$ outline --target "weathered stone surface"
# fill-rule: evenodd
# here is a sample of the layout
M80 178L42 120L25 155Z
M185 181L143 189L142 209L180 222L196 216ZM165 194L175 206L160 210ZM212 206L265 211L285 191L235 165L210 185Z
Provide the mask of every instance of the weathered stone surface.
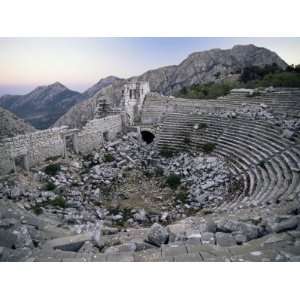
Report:
M298 226L299 222L299 218L295 216L296 217L290 217L289 219L283 220L279 222L277 222L273 224L271 224L271 228L273 232L279 233L285 231L294 229Z
M17 241L17 236L14 234L6 230L0 229L0 246L10 248L15 247L15 245Z
M216 235L216 241L217 245L221 246L222 247L228 247L236 245L236 242L233 236L229 233L217 232Z
M49 248L58 249L64 251L68 251L77 252L83 245L86 241L90 241L92 239L92 235L90 234L81 234L79 235L71 236L67 237L59 238L52 240L46 242L44 246L45 248Z
M159 224L157 223L156 223L151 226L151 227L148 234L148 238L147 236L149 242L155 244L153 245L159 246L168 242L169 237L169 233L167 229Z
M215 237L214 233L210 232L205 232L201 234L201 240L202 244L213 244L214 246L215 242Z

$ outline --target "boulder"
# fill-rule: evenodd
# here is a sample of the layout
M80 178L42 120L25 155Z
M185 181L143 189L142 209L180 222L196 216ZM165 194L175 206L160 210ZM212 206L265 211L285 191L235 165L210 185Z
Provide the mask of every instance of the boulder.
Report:
M214 233L210 232L205 232L201 234L201 240L202 244L213 244L214 246L215 242L215 237Z
M46 242L44 246L45 248L49 248L58 249L63 251L67 251L78 252L81 247L83 246L86 241L88 241L92 240L92 234L80 234L78 235L70 236L54 239Z
M15 245L17 241L17 236L9 231L8 230L0 229L0 247L4 247L9 248L15 247Z
M145 222L147 220L146 211L144 209L140 209L138 212L133 215L134 220L138 222Z
M294 137L295 133L294 131L288 129L284 129L283 132L282 136L285 138L290 139L292 139Z
M21 196L22 192L20 188L18 186L14 186L10 191L10 194L9 195L11 199L16 199Z
M259 226L251 224L252 223L245 223L240 221L230 220L222 220L218 225L218 231L224 232L227 233L239 233L245 235L247 238L247 240L251 240L259 237L260 235L261 229Z
M236 244L236 242L232 234L230 233L217 232L216 235L216 241L217 245L221 246L222 247L226 247L235 246Z
M147 237L149 242L157 246L160 246L167 243L169 238L169 234L168 230L164 227L157 223L154 223L151 227L150 229Z
M203 230L205 232L215 233L217 229L217 225L212 219L208 219L206 222L204 227Z
M271 224L270 228L271 228L272 231L278 233L283 232L289 230L295 229L298 226L299 222L298 217L294 216L288 219L282 221Z

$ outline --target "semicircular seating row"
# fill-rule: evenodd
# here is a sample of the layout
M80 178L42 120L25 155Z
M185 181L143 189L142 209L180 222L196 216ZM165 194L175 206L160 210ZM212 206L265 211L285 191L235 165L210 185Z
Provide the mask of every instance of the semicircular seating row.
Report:
M262 93L253 97L248 97L246 93L231 92L231 93L225 96L214 99L207 100L201 99L190 99L172 98L156 95L147 96L143 107L142 116L142 121L147 124L160 122L163 119L170 113L189 113L195 111L195 109L207 110L211 109L214 111L239 108L243 103L259 105L263 103L269 106L272 110L274 114L287 114L291 116L300 117L300 88L279 88L271 92L260 92Z
M209 115L185 114L174 113L168 115L162 125L158 138L158 147L161 149L167 149L172 151L185 150L199 150L204 144L211 143L216 145L211 155L223 156L229 163L230 169L233 177L240 180L242 185L240 193L238 193L229 201L222 204L218 209L238 209L243 207L264 206L286 199L290 195L300 191L300 145L283 138L279 129L263 121L256 121L245 118L231 119L218 117Z

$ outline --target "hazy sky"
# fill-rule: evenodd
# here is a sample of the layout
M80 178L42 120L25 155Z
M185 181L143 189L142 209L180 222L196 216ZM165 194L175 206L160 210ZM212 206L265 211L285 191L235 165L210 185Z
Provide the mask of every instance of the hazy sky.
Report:
M0 38L0 95L7 94L23 94L40 85L47 85L59 81L69 88L79 91L83 91L104 77L111 75L122 77L128 77L140 74L150 69L172 64L178 64L192 52L206 50L213 48L230 48L236 44L252 44L265 47L276 52L289 64L300 64L300 38Z

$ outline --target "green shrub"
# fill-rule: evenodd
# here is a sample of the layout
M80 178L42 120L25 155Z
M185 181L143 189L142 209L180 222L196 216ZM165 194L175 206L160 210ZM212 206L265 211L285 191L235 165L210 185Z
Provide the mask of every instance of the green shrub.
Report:
M199 123L199 129L206 129L208 126L206 123Z
M56 187L54 183L50 182L47 182L44 186L44 190L51 191L55 190Z
M231 82L227 82L219 83L209 82L211 83L201 84L195 84L191 86L182 88L176 96L179 97L187 98L192 99L215 99L221 96L227 95L230 91L230 90L236 86L236 83Z
M161 167L156 167L154 171L154 173L156 177L160 177L164 175L164 169Z
M203 152L207 154L211 153L215 148L217 146L213 143L207 143L203 145L202 144L202 148L201 146Z
M43 212L42 208L38 205L34 206L32 210L33 210L34 214L39 215L43 213Z
M266 168L265 163L264 161L260 161L258 165L264 169Z
M106 153L103 158L103 161L106 162L113 162L115 160L114 156L110 153Z
M183 142L185 143L183 144L190 145L191 143L191 139L189 137L185 137Z
M45 167L44 171L47 175L54 176L61 170L61 165L58 163L54 164L51 164Z
M173 189L177 189L177 188L181 183L181 177L178 175L174 174L171 174L167 177L166 182L166 183L169 187Z
M66 208L66 202L65 198L61 196L58 196L50 202L52 206L63 208Z
M181 192L177 193L176 198L177 201L184 203L186 202L188 197L188 193L185 191L179 191Z
M173 151L167 148L164 148L160 150L160 154L161 156L166 158L170 158L174 155Z

